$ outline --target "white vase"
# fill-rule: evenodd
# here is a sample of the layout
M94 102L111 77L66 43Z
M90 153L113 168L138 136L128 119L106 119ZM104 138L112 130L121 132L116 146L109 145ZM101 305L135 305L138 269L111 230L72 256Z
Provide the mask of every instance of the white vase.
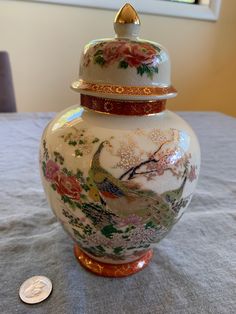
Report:
M43 134L40 152L40 166L44 188L51 207L64 228L75 241L75 254L84 267L100 275L117 277L130 275L144 268L151 259L153 246L161 240L178 220L190 202L198 177L200 165L200 151L198 141L192 129L184 120L174 113L165 109L166 99L176 95L176 91L170 84L170 64L168 54L162 46L136 38L139 26L137 14L130 5L125 5L116 16L115 27L118 36L114 39L95 41L86 46L82 57L79 80L73 84L73 88L81 93L81 106L74 106L58 114L49 124Z

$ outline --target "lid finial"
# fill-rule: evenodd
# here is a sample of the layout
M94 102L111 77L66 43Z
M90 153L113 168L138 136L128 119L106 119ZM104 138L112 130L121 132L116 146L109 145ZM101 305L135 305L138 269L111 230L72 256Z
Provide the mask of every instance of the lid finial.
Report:
M115 18L114 23L125 24L140 24L140 20L138 15L135 9L128 3L126 3L118 12Z
M116 34L117 38L130 38L137 39L139 33L140 27L140 20L138 15L135 9L128 3L126 3L119 11L116 16L114 22L114 27Z

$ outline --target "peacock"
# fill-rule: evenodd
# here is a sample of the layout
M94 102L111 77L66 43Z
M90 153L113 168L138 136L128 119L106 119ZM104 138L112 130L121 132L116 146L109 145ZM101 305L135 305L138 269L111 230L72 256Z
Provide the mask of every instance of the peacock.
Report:
M187 180L187 176L185 174L183 182L181 184L177 189L168 191L161 194L162 198L169 203L171 203L171 204L175 202L181 198L183 193L183 190Z
M105 145L109 145L109 141L104 141L100 143L98 148L93 157L89 173L89 177L91 181L97 189L102 200L109 208L114 213L122 217L126 217L133 213L143 218L143 223L151 220L157 224L167 228L170 224L171 225L175 217L175 213L171 208L171 204L166 199L168 194L159 195L152 191L151 190L143 189L136 183L129 181L123 181L114 177L113 175L103 168L100 162L100 155ZM176 191L168 191L169 195L172 197L174 192L178 196Z

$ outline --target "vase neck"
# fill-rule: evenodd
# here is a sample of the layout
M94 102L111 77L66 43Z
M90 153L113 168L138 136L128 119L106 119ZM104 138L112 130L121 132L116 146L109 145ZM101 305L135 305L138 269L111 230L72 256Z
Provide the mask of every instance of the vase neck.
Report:
M165 110L166 104L166 99L162 99L149 101L146 100L142 101L133 101L113 99L102 98L98 97L81 94L81 106L92 111L107 114L115 115L136 116L142 116L159 113Z

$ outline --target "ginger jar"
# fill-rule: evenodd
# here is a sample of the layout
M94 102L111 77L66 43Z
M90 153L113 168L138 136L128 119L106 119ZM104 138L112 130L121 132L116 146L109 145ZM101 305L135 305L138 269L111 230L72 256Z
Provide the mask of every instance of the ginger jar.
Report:
M170 230L179 219L189 204L198 178L200 163L200 151L198 141L191 127L181 118L173 112L166 110L166 99L176 96L176 91L170 80L170 60L166 49L160 44L138 38L141 23L138 16L132 5L126 4L119 11L114 21L115 38L95 40L86 45L81 58L78 80L72 84L72 89L80 93L81 105L73 106L58 114L47 126L42 137L40 152L40 166L43 185L52 210L64 228L75 241L74 252L80 263L87 269L99 275L115 277L127 276L144 268L151 259L154 247Z

